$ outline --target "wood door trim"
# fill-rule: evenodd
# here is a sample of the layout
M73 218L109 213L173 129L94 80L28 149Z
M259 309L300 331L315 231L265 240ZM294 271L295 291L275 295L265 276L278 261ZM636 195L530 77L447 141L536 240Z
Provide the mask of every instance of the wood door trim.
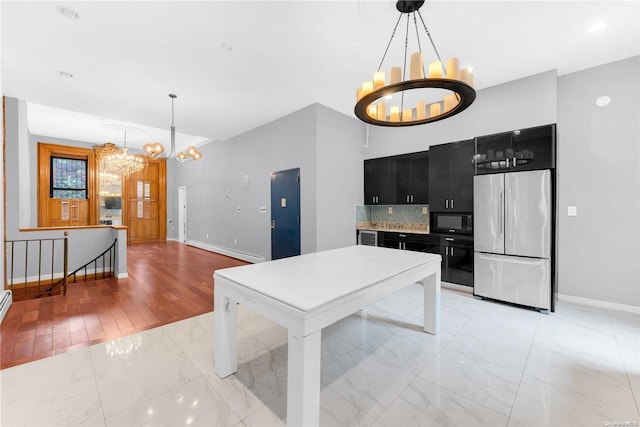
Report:
M87 188L89 216L89 224L93 225L97 224L95 206L96 192L96 168L95 157L93 149L38 142L38 149L38 225L40 228L49 224L48 200L50 195L50 157L55 156L87 160Z

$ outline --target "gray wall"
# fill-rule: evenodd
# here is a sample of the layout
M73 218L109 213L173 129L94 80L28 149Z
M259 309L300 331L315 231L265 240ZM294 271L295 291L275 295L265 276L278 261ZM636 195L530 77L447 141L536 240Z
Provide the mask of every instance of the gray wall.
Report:
M423 126L415 126L403 128L393 128L370 126L369 145L364 157L371 158L421 151L433 145L469 139L478 136L516 129L548 124L556 122L556 87L557 77L554 70L478 91L476 101L465 111L451 118Z
M317 145L316 149L317 165L317 251L332 249L352 245L357 242L354 227L355 215L355 205L363 203L363 161L365 125L349 117L318 104Z
M228 250L268 259L271 255L271 240L270 173L300 167L301 181L301 236L302 254L349 245L355 243L355 233L353 225L354 207L362 198L362 151L363 126L353 119L318 104L314 104L301 110L226 141L210 143L202 147L203 159L197 162L178 164L172 161L168 168L168 220L172 221L168 227L168 237L178 239L177 187L187 186L187 241L197 246ZM267 207L267 214L259 213L260 207ZM246 186L245 176L250 178Z
M271 232L270 225L270 176L272 172L296 168L300 168L301 182L301 244L303 253L314 252L316 247L316 163L315 148L316 106L311 106L226 141L210 143L201 148L204 157L199 161L179 164L172 160L168 170L168 206L172 207L167 218L174 221L168 228L168 237L178 238L176 201L179 186L187 186L187 239L190 243L213 246L269 259L271 250L270 243ZM267 213L259 213L260 207L267 207ZM245 176L249 176L249 186L245 182ZM237 211L238 206L242 208L242 213Z
M640 56L563 76L558 79L559 185L560 218L559 273L560 292L564 294L630 305L640 306L640 80ZM612 102L605 108L596 106L595 99L607 94ZM577 206L577 217L568 217L566 213L569 205Z

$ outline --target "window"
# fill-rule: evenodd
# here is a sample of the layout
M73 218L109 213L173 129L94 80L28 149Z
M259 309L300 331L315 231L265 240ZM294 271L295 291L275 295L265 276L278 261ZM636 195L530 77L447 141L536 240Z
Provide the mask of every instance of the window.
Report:
M51 156L50 161L51 165L50 170L50 198L79 199L88 199L87 184L87 160L70 158L57 157Z

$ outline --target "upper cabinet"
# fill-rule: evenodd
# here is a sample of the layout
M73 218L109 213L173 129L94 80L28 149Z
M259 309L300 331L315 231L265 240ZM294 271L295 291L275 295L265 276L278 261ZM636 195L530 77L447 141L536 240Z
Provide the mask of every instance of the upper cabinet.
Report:
M391 170L395 172L396 194L396 204L429 204L429 151L413 153L390 157L391 166Z
M383 204L395 204L395 174L391 174L389 157L383 158L364 160L364 205Z
M364 187L365 205L387 204L429 204L429 187L428 183L429 177L428 169L429 165L429 151L420 152L389 157L365 160L364 165Z
M474 168L471 160L474 154L475 149L473 140L431 146L429 152L429 211L434 212L448 211L453 212L473 212L473 184Z
M520 171L550 169L555 168L556 136L556 126L552 124L538 127L518 130L480 137L476 137L476 151L473 157L477 174L484 174L511 171Z

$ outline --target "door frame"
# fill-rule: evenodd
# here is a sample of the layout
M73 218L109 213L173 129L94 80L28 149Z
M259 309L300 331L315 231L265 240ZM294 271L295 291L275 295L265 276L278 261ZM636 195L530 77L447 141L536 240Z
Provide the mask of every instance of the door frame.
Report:
M274 204L273 195L274 177L280 174L295 172L297 176L297 182L298 216L297 214L298 242L299 251L298 255L302 254L302 225L301 227L302 220L301 216L302 210L301 187L300 181L301 179L301 168L298 167L274 172L271 172L270 197L271 223L270 221L271 231L270 235L271 237L271 248L270 257L273 261L274 247L274 240L273 236L274 232L273 227L275 209L280 207L279 203Z
M178 189L178 240L183 243L186 243L187 229L187 186L179 186Z

